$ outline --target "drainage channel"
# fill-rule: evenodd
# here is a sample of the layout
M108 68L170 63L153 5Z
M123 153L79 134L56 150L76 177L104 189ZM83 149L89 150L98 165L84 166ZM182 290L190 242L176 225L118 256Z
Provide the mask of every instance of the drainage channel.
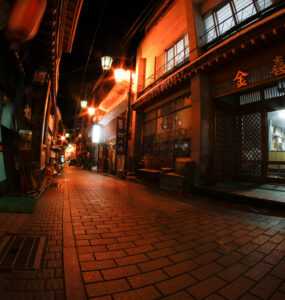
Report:
M42 256L45 244L46 238L47 237L31 236L6 235L0 244L0 270L31 270L38 269L40 266Z

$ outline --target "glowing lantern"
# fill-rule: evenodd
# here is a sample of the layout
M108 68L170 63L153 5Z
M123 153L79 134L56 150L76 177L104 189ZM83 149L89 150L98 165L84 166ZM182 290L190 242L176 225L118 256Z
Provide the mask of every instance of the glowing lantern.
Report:
M5 31L6 37L12 41L17 42L24 42L29 40L33 38L36 34L38 30L47 4L47 0L16 0L11 10L6 26Z
M81 108L85 109L87 107L88 103L86 100L82 100L81 103Z
M109 70L111 67L113 61L112 57L106 56L105 56L101 58L101 62L103 70Z
M90 107L88 109L88 114L91 116L95 114L95 109L96 108Z

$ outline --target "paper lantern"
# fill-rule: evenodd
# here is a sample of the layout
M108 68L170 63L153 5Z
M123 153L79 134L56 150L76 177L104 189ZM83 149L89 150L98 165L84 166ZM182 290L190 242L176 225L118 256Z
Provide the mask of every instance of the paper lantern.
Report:
M39 28L42 18L44 14L47 3L47 0L16 0L11 10L11 12L8 18L5 30L5 34L8 39L14 42L24 42L29 40L33 38L36 34Z

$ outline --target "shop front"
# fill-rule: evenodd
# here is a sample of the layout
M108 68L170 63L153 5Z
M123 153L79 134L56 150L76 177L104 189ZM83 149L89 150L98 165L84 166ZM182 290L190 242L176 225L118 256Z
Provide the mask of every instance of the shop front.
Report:
M283 57L279 55L271 57L268 61L253 68L236 70L232 76L220 83L215 83L214 93L218 93L222 90L227 95L215 98L215 139L214 143L215 155L215 168L218 181L234 181L260 183L273 182L285 184L285 178L285 65Z
M141 112L143 121L142 129L141 162L144 167L152 169L160 169L163 167L173 168L177 159L190 159L191 155L192 115L191 104L191 99L190 92L186 90L178 92L180 93L178 94L169 95L162 100L146 108Z

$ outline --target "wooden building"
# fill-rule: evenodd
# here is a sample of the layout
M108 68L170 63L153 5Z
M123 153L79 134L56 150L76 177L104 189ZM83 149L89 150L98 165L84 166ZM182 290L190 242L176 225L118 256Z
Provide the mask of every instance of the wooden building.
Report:
M144 29L144 37L138 46L136 70L137 78L137 94L133 105L133 122L132 143L129 149L129 155L140 167L144 172L151 174L156 169L170 174L159 179L168 182L175 179L180 187L187 188L187 184L204 184L208 185L223 181L266 182L285 182L285 61L284 28L285 16L284 1L272 0L165 0L149 19Z
M25 14L22 10L29 9L23 2L5 0L7 17L2 19L0 38L1 63L0 72L0 94L1 112L1 129L0 167L1 171L0 184L2 192L5 190L11 194L20 191L35 190L39 188L46 174L46 165L50 163L50 155L58 142L58 134L60 130L58 115L56 101L58 87L59 69L60 60L63 52L71 52L78 19L83 0L59 1L46 0L38 1L30 0L30 7L34 5L35 10L40 9L35 15L43 17L36 19L30 18L32 14Z

